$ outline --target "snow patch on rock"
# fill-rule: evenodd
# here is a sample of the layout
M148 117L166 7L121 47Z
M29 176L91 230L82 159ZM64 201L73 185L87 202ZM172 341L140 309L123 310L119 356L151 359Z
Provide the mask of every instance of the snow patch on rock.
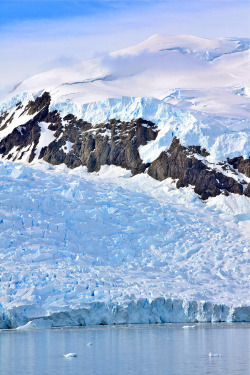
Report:
M36 148L36 157L38 158L42 149L42 148L47 146L56 139L54 135L54 132L49 129L49 125L51 124L45 122L41 122L37 125L39 125L41 130L39 141L39 142Z

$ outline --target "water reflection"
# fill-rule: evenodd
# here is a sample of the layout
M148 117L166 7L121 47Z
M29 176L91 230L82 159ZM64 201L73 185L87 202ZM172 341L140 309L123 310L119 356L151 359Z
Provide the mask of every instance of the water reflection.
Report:
M183 329L181 325L170 324L161 326L100 327L89 328L35 331L0 331L0 375L7 375L55 375L85 374L92 375L198 375L209 374L218 375L222 374L249 375L250 363L249 351L250 347L250 324L244 324L198 324L195 328ZM77 353L77 358L64 359L63 354L71 352ZM209 352L221 354L221 357L208 357ZM93 345L87 345L90 341Z

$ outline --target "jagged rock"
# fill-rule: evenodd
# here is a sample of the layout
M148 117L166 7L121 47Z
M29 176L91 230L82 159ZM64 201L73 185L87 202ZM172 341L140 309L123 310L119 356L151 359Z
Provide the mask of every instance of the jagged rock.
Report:
M189 146L188 148L190 152L195 154L196 153L200 155L205 157L210 155L208 151L207 153L207 150L203 148L202 148L199 146Z
M2 130L8 125L4 123L4 121L8 115L8 113L9 112L5 111L0 115L0 130Z
M24 107L23 106L23 105L21 101L17 103L16 106L17 111L18 110Z
M64 117L64 121L69 121L62 136L50 144L46 149L42 150L40 157L52 164L59 164L63 162L71 168L81 165L87 166L89 172L98 171L102 165L109 165L113 164L131 170L133 174L142 173L148 166L148 164L144 164L140 158L138 150L140 145L144 145L149 141L155 139L157 135L156 126L152 122L141 119L133 120L130 122L123 122L113 119L104 124L99 124L93 127L92 125L82 120L78 120L73 116L69 115ZM72 150L67 154L64 153L63 148L67 141L73 144Z
M45 107L48 107L50 104L51 98L49 93L48 92L44 92L41 96L39 96L34 100L36 101L29 101L29 102L25 108L23 113L22 114L26 112L28 115L32 115L40 111Z
M241 156L237 157L231 159L228 159L228 163L234 167L232 168L238 169L239 172L242 173L248 177L250 177L250 158L246 159L245 159Z
M22 114L27 113L31 115L37 113L32 119L20 126L14 129L11 133L1 140L0 145L0 154L14 161L17 159L17 155L12 155L11 152L14 147L16 148L16 153L23 150L18 158L18 159L22 159L24 152L29 152L29 163L33 160L36 154L36 148L39 142L40 137L41 133L41 129L38 122L46 122L50 123L51 130L58 130L62 127L60 115L57 111L49 112L50 97L48 93L45 92L41 97L37 97L35 101L30 101L25 108ZM19 102L18 104L18 108L22 108ZM60 133L58 131L58 136ZM14 116L14 112L12 116Z
M4 111L0 118L0 122L1 128L0 126L0 131L5 129L6 127L7 129L8 123L9 125L12 121L14 117L14 113L11 115L9 119L5 121L6 117L7 119L8 113L6 110L5 113Z
M250 198L250 184L249 182L244 192L244 196L245 195Z
M243 194L243 186L231 177L229 177L213 169L209 169L202 161L197 159L193 154L194 148L192 147L185 147L181 145L179 139L174 138L168 152L162 152L158 158L151 164L148 170L149 175L154 178L161 181L169 177L177 180L177 188L184 187L190 185L194 185L194 191L201 196L201 198L205 200L209 197L213 197L218 195L225 191L239 194ZM199 151L197 148L195 151Z

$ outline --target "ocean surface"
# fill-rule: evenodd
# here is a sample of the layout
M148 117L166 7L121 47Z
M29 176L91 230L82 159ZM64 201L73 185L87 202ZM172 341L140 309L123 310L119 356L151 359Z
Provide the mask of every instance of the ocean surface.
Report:
M175 324L153 325L107 326L26 331L10 330L0 330L0 375L86 375L199 375L208 374L217 375L221 374L250 375L250 323L239 323L227 324L221 323L219 324ZM63 356L68 353L77 353L77 358L67 358Z

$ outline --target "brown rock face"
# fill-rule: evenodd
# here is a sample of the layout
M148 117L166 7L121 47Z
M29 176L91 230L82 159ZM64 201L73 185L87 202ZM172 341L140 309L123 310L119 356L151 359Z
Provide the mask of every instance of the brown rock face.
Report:
M197 159L193 153L194 147L186 147L182 146L177 138L174 138L168 152L162 152L158 158L151 164L148 170L149 175L154 178L161 181L169 177L174 179L178 179L177 188L184 187L190 185L194 185L194 191L201 196L202 199L205 199L216 196L226 191L232 193L243 194L243 186L231 177L226 176L222 173L219 172L214 169L209 169L202 161ZM198 154L199 149L195 149ZM202 152L204 156L204 151L202 151Z
M22 159L24 152L29 152L30 155L29 160L30 163L35 157L36 148L39 142L41 131L39 124L39 122L54 122L54 126L60 126L61 122L60 115L56 112L49 112L50 97L48 93L45 92L42 96L37 98L34 102L30 101L20 116L24 114L35 114L33 118L29 121L18 127L13 130L8 136L1 140L0 145L0 153L4 156L8 155L8 159L10 159L14 161L17 160L17 156L11 153L12 150L15 146L15 152L23 151L18 159ZM11 122L13 118L14 113L12 117L6 122ZM20 102L18 103L17 108L21 108ZM6 127L6 123L2 126Z
M7 127L6 121L7 122L6 120L5 122L7 115L8 117L8 112L6 111L4 111L0 116L0 130L2 130Z
M117 165L131 170L133 174L142 173L148 166L148 164L144 164L140 158L138 150L140 145L145 145L148 141L156 139L157 134L156 127L152 122L141 119L133 120L130 122L123 122L113 119L106 123L94 126L82 120L78 120L74 117L68 115L64 119L68 124L59 140L52 142L47 148L42 150L40 157L52 164L59 164L63 162L71 168L81 165L87 166L89 172L98 171L102 165ZM73 144L72 150L67 154L62 150L67 140Z
M245 195L250 198L250 184L249 182L244 192L244 196Z
M238 169L239 172L247 176L248 177L250 177L250 158L248 159L244 159L241 155L240 157L236 157L231 159L228 159L228 163L234 167L232 168Z
M39 96L34 100L36 101L30 101L25 108L23 113L27 113L28 115L32 115L38 112L39 112L46 107L47 107L47 109L50 104L51 99L49 94L48 92L44 92L41 96Z

